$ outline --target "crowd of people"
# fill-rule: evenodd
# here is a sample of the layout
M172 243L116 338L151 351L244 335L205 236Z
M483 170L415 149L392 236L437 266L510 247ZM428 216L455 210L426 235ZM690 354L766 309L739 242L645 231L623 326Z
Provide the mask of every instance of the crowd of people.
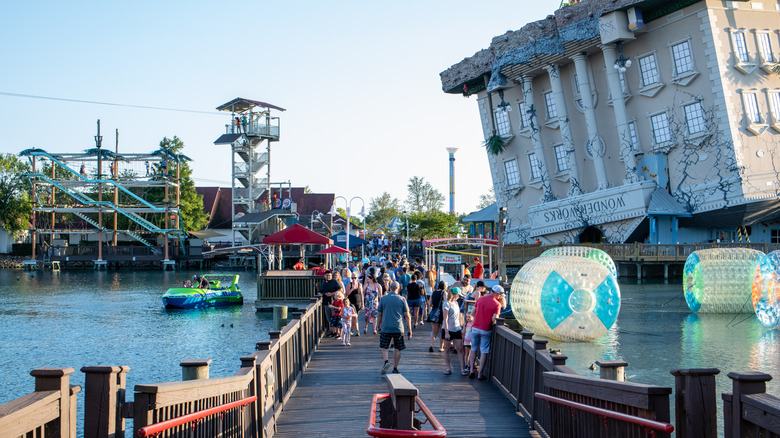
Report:
M345 266L338 265L332 270L323 270L325 278L320 287L324 310L330 329L328 337L339 339L342 345L349 347L353 336L360 336L362 318L362 335L378 334L383 363L380 373L397 373L402 351L406 348L405 341L412 339L413 333L428 324L431 328L429 352L444 352L444 375L455 373L483 380L487 378L481 373L490 350L491 330L502 309L506 308L505 290L498 284L489 289L481 279L472 286L472 276L467 265L453 285L437 280L435 266L430 270L420 258L410 263L400 254L372 257L360 267L352 260ZM482 278L485 269L476 257L473 273ZM452 354L457 354L458 368L452 366ZM392 351L392 363L389 356Z

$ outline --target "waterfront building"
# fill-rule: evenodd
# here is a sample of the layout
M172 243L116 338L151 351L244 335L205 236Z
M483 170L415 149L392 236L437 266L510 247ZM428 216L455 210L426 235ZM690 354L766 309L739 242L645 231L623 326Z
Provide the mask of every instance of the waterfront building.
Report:
M586 0L557 10L553 15L494 38L490 46L440 73L444 92L476 97L498 206L507 208L504 239L506 243L605 242L686 243L720 241L780 242L780 152L780 33L780 4L776 0L750 1Z

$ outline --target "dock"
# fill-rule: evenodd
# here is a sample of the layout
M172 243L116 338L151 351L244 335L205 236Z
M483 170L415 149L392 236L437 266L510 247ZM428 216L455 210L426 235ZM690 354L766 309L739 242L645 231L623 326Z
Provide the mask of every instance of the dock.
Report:
M383 363L379 346L379 336L370 333L351 338L351 346L342 346L339 338L323 338L277 421L275 437L296 438L303 436L333 436L336 430L343 436L364 436L373 394L387 392L387 384L380 372ZM423 325L414 331L412 341L407 340L399 366L402 375L418 388L420 397L448 432L447 437L530 437L539 435L531 431L526 421L495 385L464 376L456 369L458 365L457 355L452 354L453 375L442 375L445 368L443 354L436 347L433 353L427 351L430 344L430 325Z

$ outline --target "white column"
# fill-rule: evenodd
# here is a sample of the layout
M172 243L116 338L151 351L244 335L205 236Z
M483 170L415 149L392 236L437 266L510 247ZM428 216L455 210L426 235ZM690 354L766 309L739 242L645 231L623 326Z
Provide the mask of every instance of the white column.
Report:
M578 166L570 126L566 103L560 76L560 69L558 65L553 64L545 68L550 78L552 92L558 114L560 131L564 150L567 152L567 162L569 169L569 175L570 189L568 195L573 196L582 194L579 178Z
M586 148L590 148L591 153L594 164L597 180L597 190L608 188L608 183L604 158L604 142L599 134L593 100L587 65L587 57L583 54L578 54L571 57L575 64L575 68L579 85L582 104L585 118L588 137Z
M617 57L614 44L601 45L601 47L605 60L607 81L611 96L616 123L621 156L625 165L626 173L625 184L631 183L639 181L629 128L628 121L622 87L620 83L619 73L613 66Z
M522 75L521 80L525 105L529 115L529 119L531 126L531 138L536 158L539 165L539 170L541 178L543 193L542 202L548 202L556 199L552 191L549 173L546 163L543 144L541 138L540 131L540 127L534 102L534 97L532 83L532 77Z

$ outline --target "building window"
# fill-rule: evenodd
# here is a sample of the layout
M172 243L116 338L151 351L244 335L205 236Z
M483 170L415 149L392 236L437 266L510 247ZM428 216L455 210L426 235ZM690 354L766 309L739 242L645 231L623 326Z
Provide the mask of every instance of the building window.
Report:
M703 110L700 102L696 102L691 104L686 105L683 107L685 115L686 123L689 135L700 133L707 130Z
M761 119L757 99L756 93L744 93L743 95L745 108L745 112L748 118L748 122L756 124L761 123Z
M772 114L773 120L775 123L780 122L780 91L769 91L768 96L770 105L770 109Z
M628 94L628 88L627 83L624 72L620 70L618 70L619 80L620 80L621 90L624 94Z
M653 134L653 138L656 145L664 145L672 140L669 122L666 112L664 112L650 116L650 120Z
M772 229L771 232L771 243L780 243L780 229Z
M746 44L746 40L745 35L743 31L733 32L733 35L736 54L738 61L746 63L750 62L749 56Z
M641 151L641 149L637 132L636 123L633 121L628 123L630 138L633 151Z
M774 62L774 57L771 45L770 35L767 33L757 33L758 39L760 52L764 63L770 63Z
M569 170L567 155L567 153L564 145L558 145L554 147L554 151L556 159L557 168L558 172L563 172Z
M530 128L531 124L530 121L530 117L528 113L528 109L524 102L518 102L518 108L520 116L521 130L525 129Z
M499 136L511 136L511 131L510 122L508 112L504 109L497 109L494 111L496 124Z
M529 162L531 174L531 179L536 180L541 178L541 173L540 164L536 157L535 153L531 153L529 156Z
M641 81L641 86L646 87L660 82L660 77L657 66L655 54L652 54L638 59L640 69Z
M515 187L520 185L520 178L518 165L516 159L512 159L510 160L504 161L504 163L508 187Z
M554 119L558 117L557 110L553 96L553 92L548 92L544 94L545 103L547 114L547 119L549 120Z
M690 46L688 41L685 41L678 44L672 45L671 47L675 70L675 74L678 75L694 70L693 58L691 52Z

